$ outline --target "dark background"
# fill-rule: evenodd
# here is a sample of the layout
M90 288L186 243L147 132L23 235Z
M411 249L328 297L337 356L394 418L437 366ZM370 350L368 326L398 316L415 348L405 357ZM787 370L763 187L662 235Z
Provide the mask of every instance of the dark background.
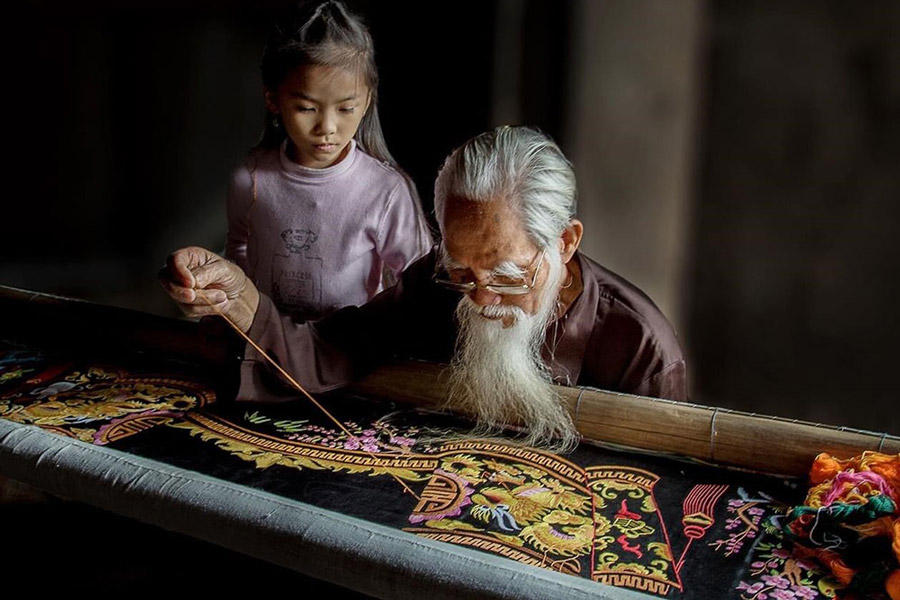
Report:
M433 179L444 156L468 137L506 121L537 125L556 138L576 165L589 254L649 291L676 325L690 359L693 398L698 402L801 419L900 433L900 404L893 379L900 322L895 315L900 257L894 239L900 227L900 8L896 1L585 0L580 2L493 0L437 2L373 1L349 3L371 26L381 77L381 114L389 148L415 180L430 211ZM264 114L257 66L267 25L284 2L19 2L5 39L7 142L0 284L58 293L170 315L175 311L154 278L168 252L190 243L221 250L225 240L224 194L228 172L257 140ZM650 117L627 122L616 136L590 119L595 113L620 126L630 105L606 102L620 96L648 103ZM665 212L631 192L659 179L653 196L668 207ZM685 133L672 151L664 142L673 122ZM621 215L644 211L646 230ZM660 222L678 224L663 240L655 231ZM660 161L636 168L635 158L652 154ZM637 71L627 63L636 56L653 70ZM601 245L618 234L638 243ZM690 26L660 33L673 18ZM602 140L600 159L583 148ZM587 59L599 43L604 60ZM677 83L659 92L664 76ZM674 169L674 180L656 173Z

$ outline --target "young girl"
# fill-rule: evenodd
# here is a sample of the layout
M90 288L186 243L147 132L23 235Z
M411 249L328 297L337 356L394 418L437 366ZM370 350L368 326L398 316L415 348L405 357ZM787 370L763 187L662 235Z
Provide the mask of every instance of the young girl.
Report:
M261 291L269 295L277 305L303 319L314 319L342 306L363 304L383 289L383 277L390 279L431 248L432 240L411 180L398 169L386 146L377 113L377 74L371 37L359 19L338 2L330 1L307 7L292 24L274 29L267 43L261 63L267 118L262 140L232 177L227 203L228 225L225 256L240 265Z

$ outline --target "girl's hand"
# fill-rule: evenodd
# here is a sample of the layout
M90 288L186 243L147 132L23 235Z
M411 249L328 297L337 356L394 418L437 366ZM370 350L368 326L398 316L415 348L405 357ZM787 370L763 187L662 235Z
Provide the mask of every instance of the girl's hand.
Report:
M259 303L259 292L238 266L210 251L199 247L187 247L174 252L167 258L166 265L159 273L159 282L186 316L195 317L222 313L244 332L250 328Z

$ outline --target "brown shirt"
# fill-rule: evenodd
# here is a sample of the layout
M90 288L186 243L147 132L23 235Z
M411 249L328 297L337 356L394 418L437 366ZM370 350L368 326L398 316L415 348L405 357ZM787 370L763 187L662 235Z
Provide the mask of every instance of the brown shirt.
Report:
M259 307L248 335L313 394L345 386L376 366L394 358L411 358L448 363L456 340L454 312L460 296L431 282L435 259L432 252L407 268L396 286L384 291L362 307L346 307L316 322L300 323L278 312L269 298L261 294ZM606 390L685 401L687 397L685 362L675 331L652 301L636 287L582 254L576 253L582 272L583 290L563 317L549 326L543 353L555 381L563 385L590 386ZM294 397L254 348L247 346L242 366L238 400L277 401Z

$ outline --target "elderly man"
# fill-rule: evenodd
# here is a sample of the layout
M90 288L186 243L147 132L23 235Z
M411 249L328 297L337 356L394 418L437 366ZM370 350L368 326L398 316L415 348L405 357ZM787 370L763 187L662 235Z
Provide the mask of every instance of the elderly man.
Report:
M435 212L444 242L406 270L398 284L361 307L346 307L317 322L299 323L280 313L234 265L201 248L186 248L171 255L165 286L187 315L198 316L221 310L313 393L345 385L378 363L397 355L450 363L450 403L477 416L481 426L520 420L528 427L527 443L569 447L578 436L551 383L592 386L608 390L680 400L686 399L685 362L674 331L650 299L634 286L577 251L584 228L574 216L576 192L574 172L558 146L542 133L525 127L502 127L469 140L448 157L435 182ZM245 352L238 400L264 400L275 379L256 351L249 346Z

